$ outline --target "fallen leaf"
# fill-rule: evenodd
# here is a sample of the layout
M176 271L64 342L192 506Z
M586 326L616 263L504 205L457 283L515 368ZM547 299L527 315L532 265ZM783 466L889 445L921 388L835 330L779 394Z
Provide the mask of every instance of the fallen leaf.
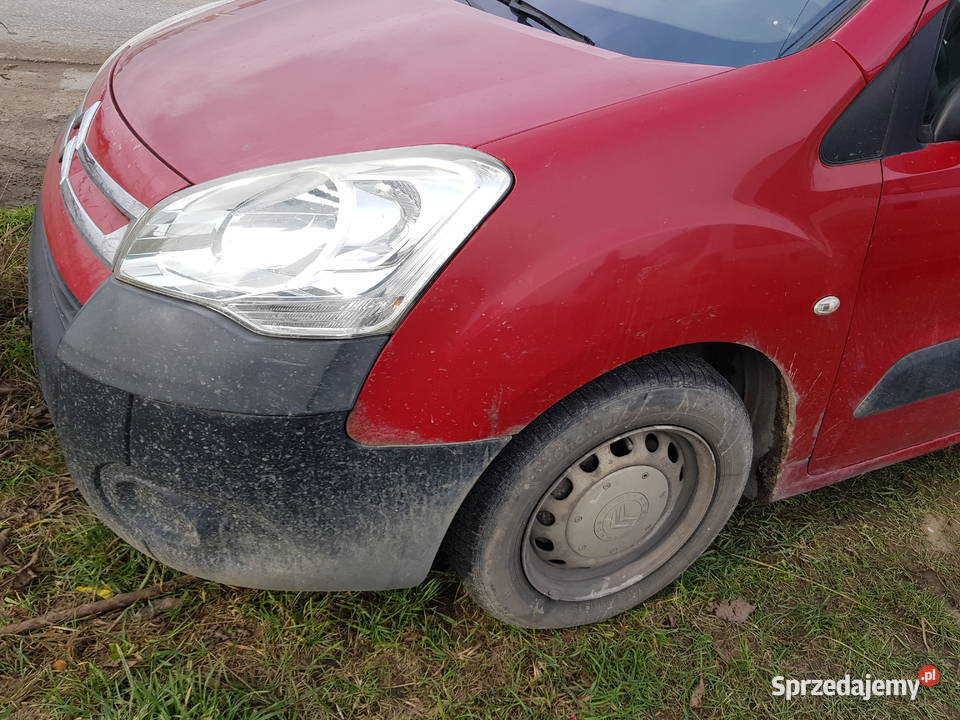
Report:
M77 586L74 591L90 595L95 595L103 599L108 599L114 595L113 590L108 586L100 586L96 587L88 586Z
M739 623L745 622L755 610L755 606L742 599L728 600L717 603L712 603L706 607L709 611L713 612L716 617L730 622Z
M38 573L29 567L25 567L17 572L10 584L11 588L16 589L23 589L29 585L38 577Z
M740 643L733 638L724 638L720 639L714 639L713 645L720 659L726 662L734 659L740 655L741 649Z
M702 707L705 694L705 684L703 679L701 676L697 685L691 694L689 704L690 708L698 708Z

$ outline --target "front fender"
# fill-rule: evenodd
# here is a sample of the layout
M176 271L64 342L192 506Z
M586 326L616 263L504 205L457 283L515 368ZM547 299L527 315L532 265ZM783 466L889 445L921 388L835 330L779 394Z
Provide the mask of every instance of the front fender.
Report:
M820 138L864 84L861 72L845 52L829 41L787 58L726 73L538 128L482 147L505 162L516 175L516 188L441 274L398 329L375 364L349 420L348 431L357 441L371 445L458 442L512 435L567 394L618 365L659 350L697 342L732 342L756 348L782 367L797 396L797 417L790 458L807 457L836 372L879 197L881 177L878 162L829 168L819 163ZM826 318L813 315L814 301L830 293L844 300L841 310Z

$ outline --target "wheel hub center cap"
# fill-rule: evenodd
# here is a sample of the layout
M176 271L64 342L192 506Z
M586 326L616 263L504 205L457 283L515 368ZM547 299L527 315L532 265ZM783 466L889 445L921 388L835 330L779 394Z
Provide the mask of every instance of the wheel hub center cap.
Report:
M669 482L662 472L652 466L634 466L615 471L598 481L579 501L572 511L567 527L567 539L574 551L583 556L591 558L603 558L615 555L635 547L654 527L662 516L669 500Z

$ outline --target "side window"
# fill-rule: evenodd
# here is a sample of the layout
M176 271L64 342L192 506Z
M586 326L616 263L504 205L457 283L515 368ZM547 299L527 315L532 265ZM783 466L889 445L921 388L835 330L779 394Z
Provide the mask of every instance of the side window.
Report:
M829 166L863 162L919 150L929 143L960 140L960 0L953 0L948 7L922 27L907 45L853 101L827 133L821 145L821 161Z
M935 66L931 78L921 131L921 141L929 143L934 143L960 140L960 3L955 0L949 6L938 45Z
M924 124L930 124L936 115L944 106L951 94L960 84L960 12L955 4L946 20L943 36L940 42L934 74L931 81L931 88L924 118Z

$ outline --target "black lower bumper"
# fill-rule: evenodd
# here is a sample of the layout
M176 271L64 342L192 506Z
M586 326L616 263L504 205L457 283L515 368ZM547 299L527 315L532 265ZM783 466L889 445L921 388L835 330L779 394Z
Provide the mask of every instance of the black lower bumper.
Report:
M228 324L227 319L183 303L109 282L82 308L64 286L49 255L39 208L32 238L30 263L31 309L38 374L62 442L70 471L85 498L105 523L138 550L185 572L233 585L290 590L390 589L417 584L425 577L458 506L507 439L466 444L377 448L358 445L345 434L347 409L309 412L333 396L335 403L353 402L359 387L350 387L349 352L329 341L268 341ZM183 338L208 339L197 351L210 357L212 339L226 344L224 359L245 351L244 334L256 350L246 354L235 370L212 375L183 356L191 350ZM174 401L182 396L212 399L200 407ZM278 381L274 366L288 369L289 382ZM311 364L310 358L331 358L334 362ZM297 362L275 362L289 352ZM238 412L239 408L262 408L262 413Z

